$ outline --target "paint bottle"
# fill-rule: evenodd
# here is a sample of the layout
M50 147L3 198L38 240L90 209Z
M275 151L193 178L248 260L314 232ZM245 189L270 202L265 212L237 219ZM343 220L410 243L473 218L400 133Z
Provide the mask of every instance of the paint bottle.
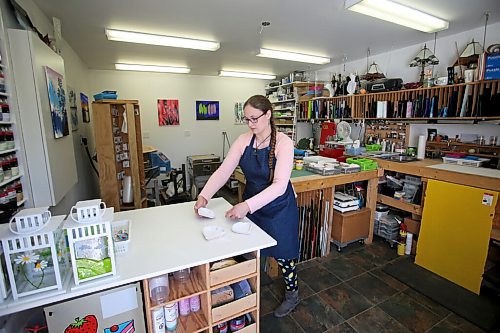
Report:
M196 312L200 310L201 306L200 297L199 295L196 295L189 298L190 308L191 312Z
M406 240L405 255L409 255L411 254L412 242L413 234L408 232L407 233Z
M400 229L398 242L397 247L397 254L401 256L403 256L405 253L406 242L407 232L407 228L403 221L400 224Z
M173 302L168 304L164 306L164 312L166 327L167 331L173 331L175 330L177 326L178 310L178 304L177 302Z
M179 313L181 316L185 316L189 315L190 311L190 302L188 298L187 298L179 301Z
M159 308L152 311L152 318L154 333L165 333L165 317L164 310L163 308Z

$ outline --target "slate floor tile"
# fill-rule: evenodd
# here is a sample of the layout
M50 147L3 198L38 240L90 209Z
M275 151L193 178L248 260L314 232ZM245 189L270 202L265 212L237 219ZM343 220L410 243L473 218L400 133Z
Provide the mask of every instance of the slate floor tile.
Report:
M299 273L299 279L303 280L313 291L318 292L340 283L341 282L336 276L320 265L321 266L307 268Z
M382 268L381 268L370 271L369 274L370 274L378 278L384 282L391 287L399 291L405 290L409 288L407 285L401 282L383 271Z
M386 313L377 307L373 307L348 320L348 322L357 332L384 333L409 333L410 331Z
M260 332L263 333L305 333L298 324L292 318L288 316L281 318L277 318L271 313L261 317L260 322Z
M325 333L359 333L346 322L343 323L332 328L326 331Z
M276 307L280 304L279 300L275 297L269 286L266 286L262 287L261 285L260 306L260 312L261 316L263 316L272 312L273 312Z
M330 306L321 300L321 299L317 294L303 300L291 314L291 315L306 333L321 333L338 325L345 320Z
M434 301L424 295L419 293L413 289L412 288L409 288L403 292L408 295L414 299L419 303L425 306L426 307L441 318L443 318L447 316L451 313L448 309L440 305Z
M429 330L428 333L480 333L484 332L484 331L466 320L454 314L450 314L449 316Z
M398 291L394 289L381 280L367 273L365 273L346 282L346 283L374 304L377 304L383 301L397 293Z
M365 270L354 263L345 257L340 257L335 259L325 262L320 266L322 266L327 269L332 273L339 278L344 281L361 274L365 272Z
M325 290L318 294L323 301L338 312L344 319L348 319L371 307L372 305L367 299L350 287L345 283L341 284Z
M425 332L432 327L442 319L438 316L409 296L403 293L399 293L379 305L380 308L411 331L416 333Z

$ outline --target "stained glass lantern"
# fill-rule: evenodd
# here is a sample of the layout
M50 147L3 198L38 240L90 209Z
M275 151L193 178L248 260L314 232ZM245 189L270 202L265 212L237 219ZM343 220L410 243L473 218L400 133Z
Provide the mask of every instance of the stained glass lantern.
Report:
M47 208L23 210L15 216L16 222L15 227L11 220L9 226L0 224L0 237L2 241L5 263L10 285L11 292L14 300L18 298L52 290L64 292L63 287L70 277L69 256L67 245L62 226L65 216L50 217L50 214L35 214L30 213L48 211ZM35 227L23 228L17 218L27 221L35 221L34 215L40 217L44 222Z
M77 287L83 282L90 281L99 278L116 274L115 256L113 246L112 231L110 223L113 219L114 208L105 208L102 213L91 214L93 218L82 218L80 213L75 216L70 212L71 216L66 219L64 226L66 230L68 239L74 280ZM76 207L78 212L82 212L94 211L99 205L92 201L90 203L92 207L87 207L81 202L77 203Z

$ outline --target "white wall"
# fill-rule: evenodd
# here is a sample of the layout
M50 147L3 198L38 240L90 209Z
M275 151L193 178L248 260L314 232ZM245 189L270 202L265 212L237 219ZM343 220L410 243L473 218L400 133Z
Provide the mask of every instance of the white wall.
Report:
M91 95L106 90L116 90L120 99L138 99L141 110L141 121L144 144L154 146L171 160L172 167L179 168L182 163L186 163L186 156L212 153L222 157L223 142L222 132L226 130L230 142L234 141L238 136L248 130L247 125L234 125L234 102L244 102L251 96L255 94L264 94L265 81L253 79L227 78L208 76L156 73L127 72L102 70L91 70L89 77L91 89ZM179 99L180 126L158 126L157 99ZM220 120L213 120L197 121L195 115L195 104L196 100L211 100L220 102Z

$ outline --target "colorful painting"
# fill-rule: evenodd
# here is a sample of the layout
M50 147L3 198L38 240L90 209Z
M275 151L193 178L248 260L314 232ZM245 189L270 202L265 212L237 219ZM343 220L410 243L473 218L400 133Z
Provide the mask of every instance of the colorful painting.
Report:
M55 138L60 138L69 135L69 127L66 106L66 93L64 87L63 76L56 72L50 68L45 66L45 70L51 113L52 124Z
M239 125L244 124L246 124L244 120L243 105L245 104L241 102L236 102L234 108L235 124Z
M219 120L219 101L196 101L196 120Z
M88 98L85 94L81 93L80 94L81 105L82 111L82 121L85 123L89 123L90 121L90 112L89 107Z
M134 320L130 320L120 324L114 325L109 328L104 328L104 333L135 333Z
M64 331L64 333L97 333L98 331L98 323L97 319L95 315L86 315L84 318L80 319L81 318L76 318L74 322L69 325Z
M72 130L75 131L78 129L78 124L77 103L77 99L75 91L70 87L68 85L68 91L70 111L71 118Z
M179 101L172 99L158 99L157 103L158 113L159 126L176 125L180 125L179 116Z

